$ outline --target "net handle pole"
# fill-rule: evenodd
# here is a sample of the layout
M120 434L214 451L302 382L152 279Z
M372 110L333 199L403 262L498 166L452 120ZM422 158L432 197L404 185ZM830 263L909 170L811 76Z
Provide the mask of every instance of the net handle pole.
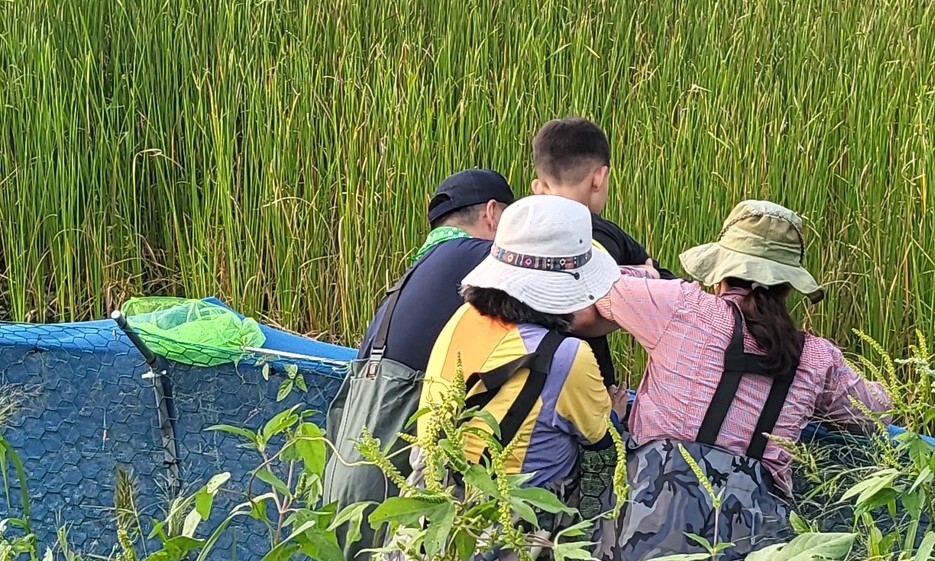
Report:
M181 489L181 478L178 449L175 437L175 429L173 420L169 410L169 406L172 399L169 395L167 380L164 376L166 369L160 366L158 357L152 352L139 336L137 332L130 327L121 311L115 310L110 316L143 356L149 367L149 372L142 377L151 382L155 400L158 427L169 489L172 494L177 496Z
M142 355L150 367L154 370L157 368L157 357L140 338L137 332L130 327L125 317L121 311L117 310L112 312L111 317L117 324L120 329L125 333L132 343Z

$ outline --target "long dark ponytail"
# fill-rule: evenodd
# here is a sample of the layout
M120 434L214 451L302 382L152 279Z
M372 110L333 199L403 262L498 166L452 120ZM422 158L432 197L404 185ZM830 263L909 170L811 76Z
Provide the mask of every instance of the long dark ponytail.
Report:
M786 305L786 299L790 291L789 285L779 285L767 287L758 286L754 288L751 282L734 278L724 279L729 286L747 289L751 291L738 302L743 315L747 330L765 353L762 363L766 371L773 375L785 375L793 366L800 351L802 336Z

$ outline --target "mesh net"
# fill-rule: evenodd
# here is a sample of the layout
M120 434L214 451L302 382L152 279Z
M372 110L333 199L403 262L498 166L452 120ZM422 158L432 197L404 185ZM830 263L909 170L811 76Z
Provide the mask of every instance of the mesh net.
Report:
M164 516L171 497L165 451L159 432L159 405L152 390L156 380L143 378L150 368L122 330L112 320L74 324L32 325L0 323L0 392L18 391L26 398L0 429L24 462L33 527L43 548L54 543L58 526L68 525L68 541L86 559L98 554L106 559L117 543L114 516L116 469L130 471L137 484L137 508L145 533ZM337 359L288 358L236 351L239 360L215 366L196 365L220 356L191 342L177 349L177 360L166 361L166 391L183 493L192 493L216 472L231 471L230 488L245 491L251 472L261 461L239 445L241 440L230 434L205 431L208 426L221 423L257 429L272 416L293 405L319 412L325 411L343 379L345 366ZM238 519L227 531L209 559L259 560L269 551L267 530L258 520ZM0 489L0 518L23 516L18 483L13 476L9 496ZM205 528L215 528L242 496L220 495ZM292 367L307 381L308 391L295 390L280 401L277 390ZM317 412L308 420L323 425L324 415ZM304 352L315 354L317 348L313 342ZM153 546L142 541L141 554Z
M154 352L171 360L189 365L209 367L234 362L244 355L244 347L259 347L263 345L265 337L256 321L248 318L242 318L227 308L206 301L161 297L131 298L121 310L132 328L136 330L149 348Z

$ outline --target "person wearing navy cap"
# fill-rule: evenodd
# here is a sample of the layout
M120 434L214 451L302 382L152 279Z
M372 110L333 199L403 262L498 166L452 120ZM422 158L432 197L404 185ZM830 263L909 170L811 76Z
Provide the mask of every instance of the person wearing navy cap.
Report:
M453 174L439 184L428 205L427 216L431 231L413 258L413 263L380 304L359 348L358 359L353 361L327 416L327 433L341 458L332 455L325 470L324 495L326 504L335 501L342 507L360 501L383 501L386 497L397 495L399 490L374 466L346 466L362 459L354 444L365 427L386 446L395 440L398 432L412 432L405 425L418 406L422 380L434 342L445 325L463 303L459 292L461 280L489 255L502 212L515 198L503 175L488 169L466 169ZM364 536L356 543L347 543L345 527L337 531L347 561L367 561L371 556L363 550L379 545L381 538L364 524L360 528ZM405 477L412 471L406 454L398 454L392 459ZM400 449L404 443L398 440L392 450Z

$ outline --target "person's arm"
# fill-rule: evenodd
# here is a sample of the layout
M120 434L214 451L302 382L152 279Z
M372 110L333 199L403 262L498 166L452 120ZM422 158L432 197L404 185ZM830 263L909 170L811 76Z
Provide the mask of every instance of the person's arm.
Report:
M620 408L620 403L613 403L606 389L596 360L588 345L582 341L574 341L579 345L575 358L558 397L556 400L554 426L577 437L581 445L590 450L601 450L613 445L607 425L607 420L616 418L618 423L623 413L612 413L614 407ZM622 406L625 413L626 399L626 391L621 391Z
M613 322L633 335L642 346L650 352L654 349L664 334L675 314L692 300L702 297L703 293L697 283L690 283L679 280L664 280L654 278L650 272L632 267L620 267L621 276L612 288L609 294L597 302L596 307L602 317Z
M884 413L893 407L892 401L881 383L866 380L847 365L840 350L833 346L832 351L832 364L827 375L824 388L816 404L816 414L820 420L826 420L845 429L868 433L875 429L875 420L869 417L851 402L852 398L862 404L872 413ZM883 415L879 420L886 426L892 421L891 416Z

